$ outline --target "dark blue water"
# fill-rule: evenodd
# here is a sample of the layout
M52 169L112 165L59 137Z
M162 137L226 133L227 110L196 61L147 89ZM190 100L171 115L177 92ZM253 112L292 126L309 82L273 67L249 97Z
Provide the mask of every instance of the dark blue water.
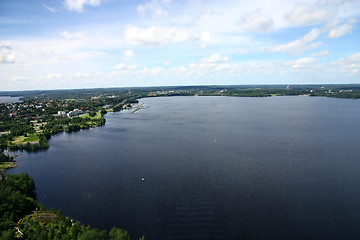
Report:
M109 229L113 226L125 228L135 237L145 234L147 240L156 239L359 239L360 233L360 100L305 97L242 98L222 97L172 97L141 99L144 104L151 107L131 114L127 111L107 114L106 126L70 134L60 134L51 138L49 150L37 153L24 153L18 160L22 166L6 172L10 174L28 172L36 182L38 200L47 207L63 209L64 213L94 227Z

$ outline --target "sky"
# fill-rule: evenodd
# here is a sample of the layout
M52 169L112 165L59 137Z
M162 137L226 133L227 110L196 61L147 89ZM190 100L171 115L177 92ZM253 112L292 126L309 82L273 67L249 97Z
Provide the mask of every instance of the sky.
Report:
M0 91L27 90L150 86L225 85L282 84L337 84L360 83L360 0L168 0L0 0Z

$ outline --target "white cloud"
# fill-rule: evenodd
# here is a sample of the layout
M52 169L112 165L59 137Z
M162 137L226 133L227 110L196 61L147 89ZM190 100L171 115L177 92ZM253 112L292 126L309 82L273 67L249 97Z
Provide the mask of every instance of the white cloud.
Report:
M17 41L13 43L16 50L17 60L25 63L26 64L30 63L36 65L52 65L55 67L61 64L66 64L70 63L74 61L87 60L94 60L98 58L106 55L106 51L101 51L91 50L95 48L87 46L88 42L84 39L47 39L45 40L21 41ZM83 50L86 48L87 50Z
M291 63L291 67L295 69L298 68L303 68L310 65L316 61L315 58L311 57L303 57L305 58L301 58Z
M219 54L214 54L208 57L205 57L196 62L190 63L185 67L182 67L180 73L185 73L189 75L190 76L196 76L201 77L207 75L211 75L215 74L221 76L218 74L220 74L227 71L234 70L234 64L230 64L229 61L229 57L227 56L223 56Z
M167 27L152 27L145 29L140 28L135 26L129 26L125 32L125 38L128 43L132 44L143 45L158 46L165 45L171 43L180 43L192 41L198 39L193 30L189 28Z
M63 31L59 34L64 38L69 40L72 39L85 39L86 37L86 36L85 32L77 32L71 33L65 30L66 31Z
M312 48L315 48L321 45L321 42L318 42L310 44L310 47L308 44L313 41L317 39L320 35L320 30L316 28L315 28L301 38L297 40L284 44L277 45L272 47L265 47L261 49L261 51L270 52L284 52L293 55L299 55L303 53L305 51Z
M242 18L240 22L241 27L249 31L258 32L268 32L272 30L274 26L273 19L270 17L269 16L256 13L256 14L247 15Z
M320 35L320 30L317 28L315 28L313 29L302 38L302 41L306 42L310 42L316 40Z
M337 65L340 67L340 71L342 72L354 74L355 73L360 73L360 52L357 52L357 53L350 55L345 58L342 58L336 61L332 62L333 65Z
M131 50L128 50L124 51L124 56L129 58L134 56L135 55L133 51Z
M326 50L318 52L316 52L311 54L311 56L326 56L330 54L330 51Z
M160 67L155 67L150 69L151 74L158 74L164 69Z
M78 51L80 52L75 52L61 58L64 60L67 60L74 61L86 59L93 59L102 56L106 55L105 54L104 52L92 51Z
M27 77L23 76L14 76L10 79L15 82L20 83L25 82L23 81L27 80Z
M323 42L319 41L317 42L315 42L310 44L310 48L316 48L322 45Z
M211 37L210 32L206 30L207 31L203 31L201 37L201 41L206 42L210 41Z
M119 70L132 70L136 69L136 66L134 65L128 65L121 63L117 65L114 67L114 69Z
M249 54L250 52L250 50L248 49L239 49L241 50L237 51L237 54L244 55L245 54Z
M165 66L168 66L172 63L170 61L166 61L162 64Z
M171 1L161 0L152 0L152 1L141 4L137 6L137 12L145 16L145 15L149 14L150 15L154 18L158 18L165 17L169 15L167 11L163 9L163 5L168 3Z
M204 63L224 63L229 61L229 57L227 56L223 57L219 54L214 54L208 57L202 58L200 61Z
M3 43L0 42L0 63L15 63L16 61L15 53L14 52L12 48L9 44Z
M55 79L59 79L63 77L64 76L60 73L49 73L46 78L49 80Z
M316 24L320 23L324 23L328 21L334 16L334 12L331 11L324 8L316 8L305 5L299 5L292 9L289 13L285 15L285 19L289 21L291 24L299 26Z
M352 32L353 26L349 23L347 23L333 28L329 30L328 37L331 38L336 38L340 37L344 35Z
M85 5L94 6L92 7L98 6L101 4L101 0L65 0L64 3L65 7L70 11L73 11L82 12Z
M43 6L49 11L53 13L57 11L57 9L55 8L50 7L44 3L43 2Z
M86 78L90 76L92 74L88 73L86 73L78 72L73 75L73 76L77 78Z

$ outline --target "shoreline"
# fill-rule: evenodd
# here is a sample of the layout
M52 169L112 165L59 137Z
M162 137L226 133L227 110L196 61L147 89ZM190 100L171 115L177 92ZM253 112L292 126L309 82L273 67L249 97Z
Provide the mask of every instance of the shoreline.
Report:
M4 173L6 170L18 167L19 166L19 162L18 164L15 160L14 162L6 162L0 163L0 173Z
M16 160L16 158L22 155L22 152L21 154L17 154L13 156L12 155L13 159L13 160L9 162L0 162L0 174L4 173L6 170L18 167L20 165Z

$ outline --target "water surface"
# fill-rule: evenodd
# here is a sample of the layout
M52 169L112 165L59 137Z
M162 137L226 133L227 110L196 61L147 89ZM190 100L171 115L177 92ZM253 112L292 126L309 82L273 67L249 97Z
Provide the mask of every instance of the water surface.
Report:
M147 239L357 239L360 235L360 104L358 100L306 97L239 98L227 97L172 97L141 99L143 103L151 108L141 110L132 115L128 111L106 114L107 121L105 126L70 134L64 133L51 137L49 150L37 153L25 153L18 159L21 166L6 172L10 174L28 172L36 182L38 200L47 207L63 209L64 213L94 227L109 229L114 225L129 230L134 237L145 234Z
M18 97L4 96L0 96L0 103L10 103L17 102L21 102L20 98L22 97Z

